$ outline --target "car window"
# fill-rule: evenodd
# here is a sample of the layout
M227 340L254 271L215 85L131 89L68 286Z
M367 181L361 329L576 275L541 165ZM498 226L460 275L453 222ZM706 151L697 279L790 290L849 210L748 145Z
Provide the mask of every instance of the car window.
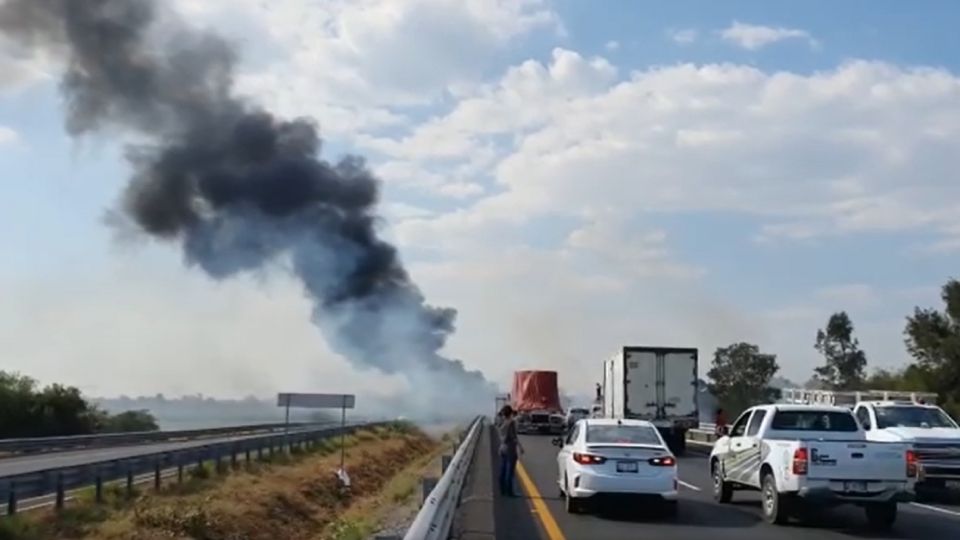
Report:
M858 420L864 429L868 430L872 429L872 426L869 413L867 407L860 407L856 412L856 416Z
M759 431L767 413L767 411L758 409L756 410L751 418L746 434L749 436L755 436Z
M752 411L747 411L740 416L730 431L730 436L733 437L743 436L745 432L748 420L750 417Z
M662 445L655 428L646 426L628 425L589 425L586 430L586 443L636 444L653 445L659 446Z
M957 428L956 424L943 412L935 408L916 406L885 406L876 408L878 428L882 429L892 427L933 428Z
M565 442L566 445L570 445L576 440L579 433L580 428L581 424L578 421L570 431Z
M835 411L801 410L793 411L776 411L771 424L771 429L787 431L818 431L841 432L857 432L860 428L852 413Z

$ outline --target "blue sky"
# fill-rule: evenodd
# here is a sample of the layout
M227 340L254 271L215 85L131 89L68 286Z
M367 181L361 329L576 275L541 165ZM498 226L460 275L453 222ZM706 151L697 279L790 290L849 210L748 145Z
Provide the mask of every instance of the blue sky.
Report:
M319 118L329 158L349 151L365 155L384 182L384 234L398 243L414 276L432 301L460 309L459 331L447 350L502 383L516 367L556 367L567 380L589 379L602 356L623 342L699 346L705 353L736 340L754 340L780 356L784 376L803 380L817 362L812 337L832 310L849 309L873 366L896 367L908 359L902 345L903 319L915 305L938 306L937 290L960 264L960 189L952 184L960 159L960 38L955 27L960 8L955 2L817 1L793 5L774 2L458 2L438 0L320 4L296 0L271 3L177 0L176 5L196 26L209 26L237 41L248 60L239 67L237 91L282 115L308 114ZM150 244L129 250L101 220L126 184L121 142L131 135L115 130L76 141L65 136L56 81L59 62L2 45L0 56L0 164L0 247L5 255L0 275L0 300L0 344L13 368L105 393L198 391L242 395L301 380L305 364L324 380L339 376L345 384L369 384L345 359L332 357L310 325L296 284L274 275L274 286L250 281L216 285L182 267L176 247ZM196 373L193 387L176 371L203 361L212 354L247 374L225 382L216 368ZM259 355L294 339L304 345L258 381ZM237 344L236 333L275 320L290 321L260 342ZM121 363L131 369L104 384L91 374ZM175 352L185 358L166 372L147 369ZM151 344L139 359L114 342ZM92 301L100 331L91 333L83 318ZM50 320L62 324L60 340L48 340ZM221 314L214 325L201 316L207 309Z

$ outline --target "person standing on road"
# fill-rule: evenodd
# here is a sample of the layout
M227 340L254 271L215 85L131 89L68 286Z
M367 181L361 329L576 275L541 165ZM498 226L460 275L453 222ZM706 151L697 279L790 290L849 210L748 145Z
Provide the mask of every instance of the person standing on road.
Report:
M722 429L727 425L726 417L722 408L717 408L715 418L715 432L719 437L722 433Z
M500 415L502 419L498 428L500 441L499 453L500 463L499 485L501 494L505 496L514 496L514 480L516 465L519 455L523 450L519 442L514 412L510 405L505 405L501 410Z

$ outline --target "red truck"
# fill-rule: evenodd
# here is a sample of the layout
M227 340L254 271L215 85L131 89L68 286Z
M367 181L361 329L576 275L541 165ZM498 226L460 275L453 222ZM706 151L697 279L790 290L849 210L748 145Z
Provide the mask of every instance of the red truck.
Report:
M512 406L517 412L517 428L520 433L539 433L562 434L565 427L565 417L560 402L556 371L528 370L514 372L512 391L510 397Z

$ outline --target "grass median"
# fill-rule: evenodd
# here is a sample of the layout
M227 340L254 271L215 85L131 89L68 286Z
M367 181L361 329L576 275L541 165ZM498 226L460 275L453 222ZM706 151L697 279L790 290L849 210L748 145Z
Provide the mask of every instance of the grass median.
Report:
M59 514L49 509L0 519L0 540L25 540L85 538L108 540L148 540L164 538L229 539L353 540L363 538L378 528L379 522L392 508L417 500L419 475L449 444L431 438L409 424L400 423L354 433L346 438L346 467L351 479L350 490L342 490L335 475L340 460L340 438L325 440L310 451L275 455L273 459L216 471L212 464L206 464L187 475L183 483L167 482L160 490L144 489L132 499L127 499L124 486L106 486L104 504L94 504L92 491L79 492Z

